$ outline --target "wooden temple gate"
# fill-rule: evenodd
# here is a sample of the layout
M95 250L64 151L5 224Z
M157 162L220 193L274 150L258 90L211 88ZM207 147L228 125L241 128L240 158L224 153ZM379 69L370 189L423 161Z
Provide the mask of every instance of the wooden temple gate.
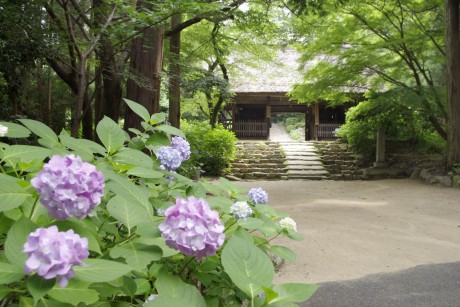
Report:
M270 138L271 116L274 113L301 113L305 114L305 132L306 140L319 140L332 139L336 138L335 132L344 122L344 112L343 108L335 109L327 108L324 104L316 103L309 106L290 101L285 92L281 93L268 92L264 93L236 93L233 104L227 106L226 110L228 117L221 119L222 124L228 129L234 131L236 135L239 139L256 139L265 140Z

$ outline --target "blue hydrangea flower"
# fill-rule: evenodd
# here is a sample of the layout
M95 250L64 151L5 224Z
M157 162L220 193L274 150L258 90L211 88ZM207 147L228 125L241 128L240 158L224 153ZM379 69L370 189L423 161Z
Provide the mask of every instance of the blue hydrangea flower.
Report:
M156 155L161 164L161 169L169 171L174 171L181 165L182 161L182 157L180 152L170 146L163 146L158 149Z
M251 188L249 191L248 195L253 204L267 204L268 202L268 194L263 189L259 187L260 188Z
M176 136L177 137L173 137L171 141L171 146L172 148L177 150L181 153L182 161L183 162L189 159L191 153L190 148L190 144L184 139L182 137Z
M233 204L230 209L230 213L232 213L234 215L235 219L240 219L240 218L246 221L247 217L253 214L253 211L249 205L245 201L241 201Z

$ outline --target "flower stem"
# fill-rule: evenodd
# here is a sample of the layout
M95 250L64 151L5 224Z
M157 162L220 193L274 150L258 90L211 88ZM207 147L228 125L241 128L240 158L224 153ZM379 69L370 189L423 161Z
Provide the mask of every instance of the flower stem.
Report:
M224 233L234 225L238 222L237 221L236 219L234 222L227 227L226 228L224 231Z
M38 197L36 198L30 213L29 219L33 219L32 218L35 212L37 205L39 197L38 199Z
M187 267L196 257L194 256L192 257L187 261L179 272L178 275L181 275L183 272Z

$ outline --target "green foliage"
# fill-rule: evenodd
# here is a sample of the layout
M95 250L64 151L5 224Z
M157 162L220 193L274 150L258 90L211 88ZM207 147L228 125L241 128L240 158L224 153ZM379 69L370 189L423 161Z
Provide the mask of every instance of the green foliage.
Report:
M199 166L206 176L217 176L221 175L224 169L229 167L231 162L235 156L235 144L237 139L233 132L226 129L221 125L217 125L214 129L207 123L197 121L187 122L183 121L181 125L186 137L190 144L191 148L191 158L184 164L184 168L190 172L193 166Z
M307 299L317 287L299 284L273 285L274 270L268 252L289 260L295 260L295 254L284 246L270 246L270 241L281 235L294 239L302 239L295 232L281 227L278 220L286 216L265 205L251 205L254 214L245 221L237 220L230 211L231 205L237 201L249 201L246 191L221 178L219 183L194 182L178 174L159 170L155 152L160 146L169 145L170 133L179 134L183 132L164 125L164 114L148 115L140 105L129 102L134 111L143 117L143 131L133 130L136 136L130 139L116 123L105 118L97 126L97 132L103 146L88 140L71 138L65 131L58 135L41 123L29 120L21 122L20 128L10 123L6 141L11 137L20 138L35 133L41 146L10 145L0 142L0 195L2 202L0 213L0 268L0 297L4 305L37 306L140 306L151 293L159 295L146 306L171 306L186 305L192 307L239 305L248 300L251 306L289 306ZM42 169L45 160L55 154L66 155L70 153L80 155L84 161L93 164L105 175L105 191L101 202L93 211L93 216L79 220L75 218L59 221L50 218L30 182ZM167 246L158 227L165 217L158 214L158 209L166 210L179 197L192 196L204 198L217 213L225 228L226 242L216 254L198 261ZM88 240L90 255L83 266L74 266L75 275L64 289L57 285L55 279L46 280L37 274L24 276L24 263L28 256L22 250L29 234L37 228L55 225L61 232L70 229ZM232 153L234 137L220 127L211 131L203 124L196 123L197 129L191 128L192 139L206 139L208 152L214 146Z
M351 0L324 3L323 7L329 14L324 16L310 15L298 20L295 27L304 38L298 47L302 54L304 80L295 86L291 93L292 98L309 104L321 98L333 105L355 100L354 93L379 92L389 91L394 95L399 95L398 103L421 113L441 136L445 137L445 122L447 118L446 106L444 67L445 60L444 47L443 1L439 0L418 1L414 0L391 2L382 0L370 1ZM381 99L379 103L386 104L388 101Z
M387 148L388 152L400 150L422 153L439 153L444 150L445 142L433 129L427 121L426 117L423 113L411 108L406 108L396 101L392 103L388 96L384 94L360 103L356 106L349 109L346 115L346 123L340 127L337 133L338 137L346 139L351 146L370 161L374 160L376 145L376 135L378 127L385 128ZM385 98L386 102L384 105L380 100Z

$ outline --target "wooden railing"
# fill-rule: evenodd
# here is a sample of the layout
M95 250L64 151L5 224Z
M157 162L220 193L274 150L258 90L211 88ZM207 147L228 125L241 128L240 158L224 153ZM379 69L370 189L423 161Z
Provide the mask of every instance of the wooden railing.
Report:
M336 138L335 131L343 124L319 124L318 128L318 139L329 139Z
M223 126L227 129L234 131L237 138L244 139L268 139L269 135L269 125L266 121L260 120L251 120L237 121L233 122L230 120L222 121Z

